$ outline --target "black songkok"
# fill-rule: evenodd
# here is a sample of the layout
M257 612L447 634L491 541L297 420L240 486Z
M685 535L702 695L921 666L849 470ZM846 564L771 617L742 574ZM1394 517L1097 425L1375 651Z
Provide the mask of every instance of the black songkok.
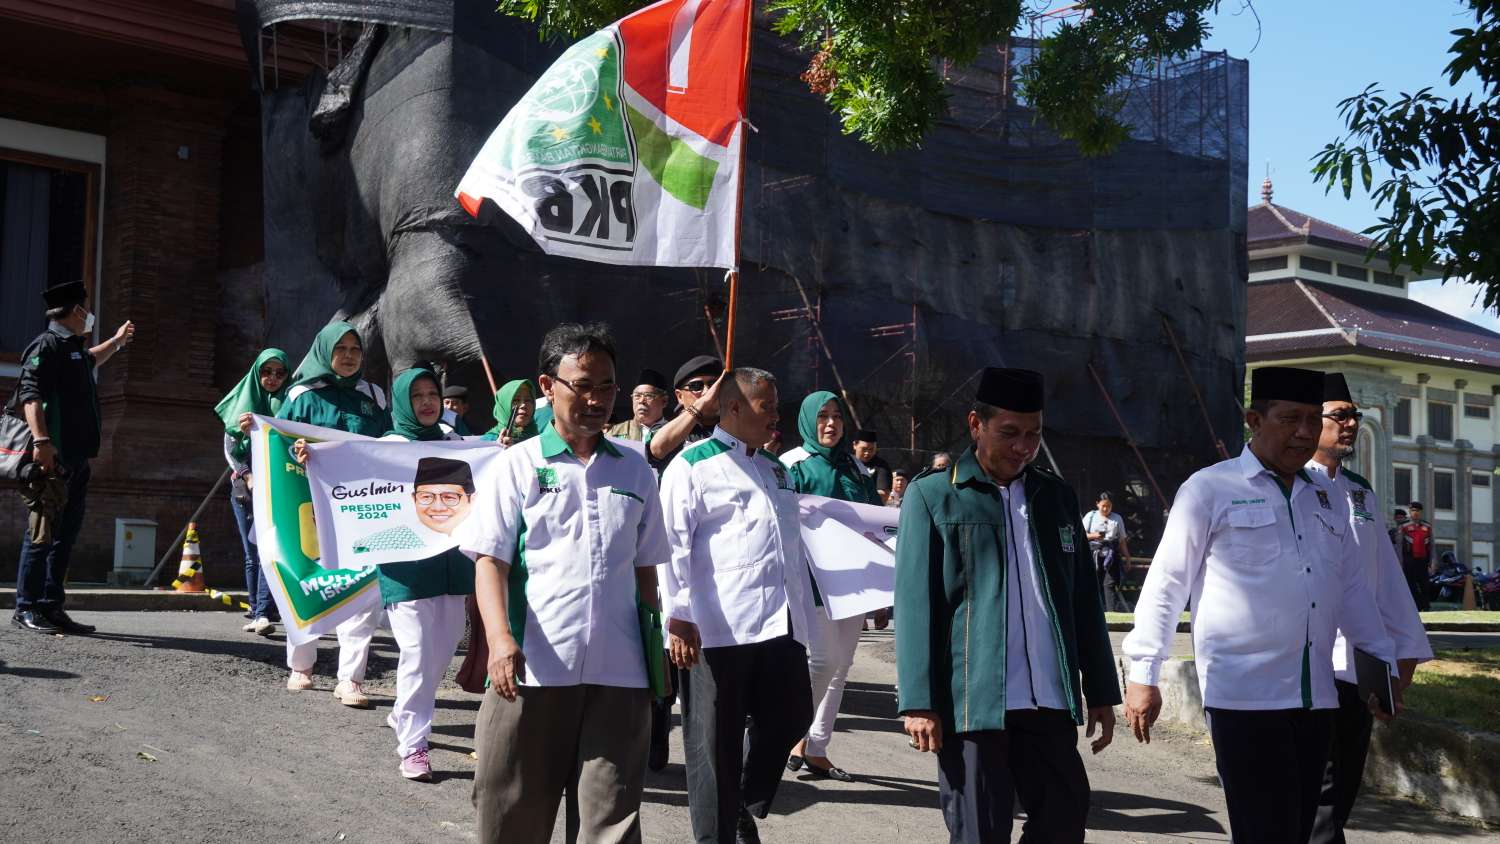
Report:
M1343 373L1324 373L1323 402L1345 402L1354 403L1348 384Z
M1317 371L1291 367L1269 366L1254 370L1252 374L1251 402L1274 401L1284 401L1321 406L1324 400L1324 374Z
M1014 412L1029 413L1042 411L1044 404L1044 381L1041 373L1024 369L988 367L983 372L975 398L978 402Z
M439 457L426 457L419 460L413 486L420 487L426 485L457 485L462 487L467 494L473 494L475 490L471 468L465 461Z
M43 299L48 309L72 306L85 303L87 299L87 291L83 281L71 281L47 288L43 293Z

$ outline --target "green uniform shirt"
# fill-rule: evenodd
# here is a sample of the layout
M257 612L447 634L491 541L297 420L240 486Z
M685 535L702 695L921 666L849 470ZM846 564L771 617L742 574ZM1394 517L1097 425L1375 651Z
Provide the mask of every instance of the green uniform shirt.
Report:
M903 501L896 553L897 658L900 712L935 711L947 733L1005 729L1006 704L1006 620L1005 504L996 485L982 471L971 447L945 472L931 474L910 484ZM1121 691L1088 546L1084 538L1076 495L1060 478L1033 465L1023 475L1033 546L1045 586L1048 614L1056 634L1060 672L1074 720L1082 725L1084 707L1119 704Z

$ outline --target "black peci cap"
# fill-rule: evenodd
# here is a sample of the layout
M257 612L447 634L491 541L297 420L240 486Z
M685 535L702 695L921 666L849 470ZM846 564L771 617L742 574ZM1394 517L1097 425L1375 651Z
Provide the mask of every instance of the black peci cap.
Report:
M670 392L672 386L667 380L666 376L662 373L653 369L647 368L642 370L635 383L637 385L646 384L665 392Z
M1042 374L1033 370L991 367L984 369L975 398L978 402L1018 413L1042 412L1044 404L1044 382Z
M87 290L82 280L63 283L46 289L43 293L44 304L49 309L72 306L85 303L87 299Z
M1251 401L1284 401L1321 406L1324 400L1324 374L1317 371L1292 367L1269 366L1254 370L1252 374Z
M467 462L450 458L434 457L424 457L419 460L413 485L418 487L431 484L452 485L461 486L467 494L474 494L475 488L471 468Z
M1325 373L1323 377L1323 402L1345 402L1354 403L1347 382L1343 373Z
M444 388L442 396L445 400L450 398L467 400L468 396L468 390L465 386L451 385Z
M854 432L853 439L854 442L863 442L878 443L878 437L875 431L868 429L860 429Z

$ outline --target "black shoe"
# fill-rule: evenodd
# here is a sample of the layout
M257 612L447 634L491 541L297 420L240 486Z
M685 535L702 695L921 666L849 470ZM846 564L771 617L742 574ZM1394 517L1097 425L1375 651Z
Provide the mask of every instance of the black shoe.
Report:
M815 778L824 778L831 779L843 782L855 782L855 777L846 771L836 766L825 769L819 767L807 761L806 766L807 771Z
M74 635L86 635L93 634L96 630L96 626L80 623L72 620L62 608L57 608L41 612L50 621L63 632Z
M736 825L736 844L762 844L754 819L746 807L741 807L739 813Z
M806 762L804 757L793 754L788 759L786 763L786 769L791 772L796 772L800 770Z
M648 769L653 772L659 772L667 766L669 758L669 745L668 740L671 727L671 710L670 703L654 700L652 703L650 744L648 754Z
M59 627L38 611L23 610L14 612L11 621L12 626L19 628L36 632L57 634L63 632Z

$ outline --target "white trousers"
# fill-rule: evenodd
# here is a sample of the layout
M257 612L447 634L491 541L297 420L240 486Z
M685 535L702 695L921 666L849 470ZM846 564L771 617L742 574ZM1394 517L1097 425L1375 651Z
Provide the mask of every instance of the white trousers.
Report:
M337 676L339 681L363 682L365 676L371 642L379 623L381 609L377 607L355 615L338 624L335 630L339 644L339 664ZM317 639L298 645L287 644L287 665L292 671L311 672L317 657Z
M388 722L395 731L398 743L397 754L402 758L427 745L434 715L436 695L464 633L466 624L465 596L445 595L387 605L386 610L392 633L399 647L399 660L396 681L396 697Z
M808 651L808 661L814 708L814 717L806 737L805 755L824 757L832 737L849 670L852 665L864 621L863 615L837 621L829 620L823 608L813 608Z

